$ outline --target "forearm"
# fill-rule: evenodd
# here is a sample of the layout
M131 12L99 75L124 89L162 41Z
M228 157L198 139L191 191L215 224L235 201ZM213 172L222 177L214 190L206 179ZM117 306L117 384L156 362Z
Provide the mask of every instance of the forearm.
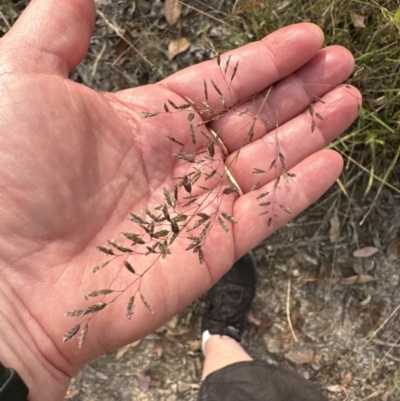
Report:
M41 349L39 349L37 342L43 336L44 344L46 341L40 327L36 327L36 335L33 335L29 330L37 324L32 317L25 309L11 289L5 285L0 277L0 360L5 367L12 368L17 371L29 389L28 401L57 401L62 400L69 382L68 376L55 367L43 354Z

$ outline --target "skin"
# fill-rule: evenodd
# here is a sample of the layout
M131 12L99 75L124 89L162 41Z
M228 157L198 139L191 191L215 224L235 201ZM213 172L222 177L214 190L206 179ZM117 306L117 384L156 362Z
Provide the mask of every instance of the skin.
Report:
M0 239L0 361L18 370L30 389L29 401L54 401L62 399L71 377L92 359L150 333L204 292L226 272L233 262L315 201L334 183L342 169L342 159L336 152L321 149L350 125L356 117L360 95L356 89L336 88L353 70L353 59L348 50L335 46L320 50L324 37L317 25L300 24L284 28L263 39L231 52L233 60L239 60L240 67L228 93L216 61L206 62L179 72L157 84L113 93L97 92L69 80L68 73L85 57L94 23L95 12L93 0L33 0L15 25L0 41L0 211L2 218ZM184 251L188 241L176 241L171 256L156 262L143 281L141 289L153 310L151 315L139 300L132 321L125 318L126 303L132 293L128 291L91 320L85 345L79 350L76 341L62 342L62 335L79 320L63 317L66 311L91 305L83 296L87 291L103 288L123 288L132 281L132 276L120 263L95 275L88 274L91 268L106 259L94 247L111 238L119 239L119 231L133 230L126 218L130 211L140 213L143 208L162 203L162 189L174 185L173 177L188 171L188 165L176 159L177 146L166 139L169 134L189 145L187 113L179 113L141 120L138 115L145 110L161 110L166 99L182 104L186 95L199 104L204 99L203 80L212 78L223 90L232 106L239 108L261 104L262 97L250 98L275 83L276 94L268 98L262 111L271 121L271 126L257 125L253 143L242 146L240 134L245 128L237 115L228 115L211 124L233 153L240 148L240 157L233 163L228 157L227 162L245 193L242 197L232 194L224 197L219 207L240 221L227 234L215 223L203 248L205 261L201 266L195 253ZM286 158L287 168L297 176L277 191L277 200L292 210L291 216L277 208L279 216L271 227L266 223L268 216L258 217L257 195L273 188L272 174L262 176L262 187L249 193L253 167L265 168L276 149L276 137ZM327 103L315 105L324 117L311 134L309 114L302 112L308 106L312 93L324 98ZM149 263L145 258L131 258L136 270L141 273ZM220 106L216 94L210 90L210 105Z

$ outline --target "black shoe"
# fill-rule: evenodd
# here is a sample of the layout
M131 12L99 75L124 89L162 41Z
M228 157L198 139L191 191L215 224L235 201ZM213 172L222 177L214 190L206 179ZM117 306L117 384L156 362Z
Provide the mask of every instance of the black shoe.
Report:
M207 330L212 334L216 334L229 336L238 341L240 341L251 305L255 294L256 284L256 274L255 270L256 266L255 261L251 253L248 253L236 262L232 267L210 290L206 298L207 306L202 321L202 332Z

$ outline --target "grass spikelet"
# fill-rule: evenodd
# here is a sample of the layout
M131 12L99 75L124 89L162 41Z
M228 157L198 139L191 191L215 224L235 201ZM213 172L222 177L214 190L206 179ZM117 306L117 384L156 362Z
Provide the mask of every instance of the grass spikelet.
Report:
M164 198L167 203L170 207L175 208L176 206L176 197L174 192L170 191L166 188L163 189L164 197Z
M231 186L230 187L226 187L223 191L223 194L227 194L226 195L234 193L238 191L239 190L235 187Z
M133 244L145 244L146 242L137 234L125 232L121 232L120 234L131 241L132 241Z
M88 331L88 322L86 322L79 335L78 342L78 348L81 348L86 338Z
M168 99L167 100L168 102L174 109L179 110L179 108L172 100Z
M166 256L171 254L171 252L168 245L167 241L162 242L164 243L159 243L159 248L162 259L168 257Z
M192 185L190 180L187 175L185 175L181 183L182 183L182 185L186 191L187 192L190 194L192 191Z
M136 274L135 270L134 269L131 264L127 261L125 259L124 264L128 271L132 273L132 274Z
M188 215L182 214L180 214L178 215L171 220L176 223L184 221L187 219Z
M79 324L77 324L75 325L63 335L63 342L69 341L72 338L77 334L79 330L81 325Z
M249 130L247 135L250 143L251 142L252 142L254 138L254 130L255 120L253 120L253 122Z
M255 198L258 200L268 195L269 195L270 192L266 192L262 193Z
M269 211L264 211L258 214L259 218L260 217L265 215L269 213Z
M133 250L129 248L124 246L116 241L112 239L107 241L109 242L108 243L115 248L121 252L125 253L129 253L133 252Z
M104 253L108 255L115 255L112 249L101 246L98 246L97 249Z
M316 96L314 96L314 101L324 104L325 104L325 101L324 101L320 98Z
M207 215L203 216L201 216L201 218L197 220L194 224L189 230L189 231L193 230L197 228L206 222L209 218L209 216Z
M148 207L147 209L146 207L145 212L153 221L153 222L157 222L159 218L159 216L157 216L153 213L151 211Z
M103 309L107 306L107 303L97 303L88 307L88 308L83 309L79 309L73 310L66 312L65 316L70 317L75 317L82 316L88 314L97 312Z
M144 119L157 116L160 113L157 111L146 111L148 112L143 112L139 115L140 119Z
M238 222L234 217L224 212L221 213L224 218L228 221L233 224L237 224Z
M223 95L221 91L216 84L211 78L210 81L212 85L218 94L219 95L223 97Z
M169 233L169 231L167 230L161 230L152 234L152 237L157 239L160 238L167 236Z
M145 298L142 293L140 293L140 297L145 307L153 314L154 314L154 312L151 307L147 300Z
M276 167L276 158L274 159L273 160L270 165L268 170L269 172L272 168Z
M85 298L86 300L90 297L95 297L103 295L106 295L115 292L114 290L108 289L103 289L101 290L97 290L89 292L85 294Z
M129 215L129 219L134 222L141 225L145 225L149 224L148 222L143 219L139 216L133 213L130 213Z
M200 265L201 264L205 263L204 262L204 256L201 246L196 246L194 249L194 253L197 253L198 255Z
M190 163L196 163L195 157L193 155L182 152L180 152L175 155L176 158L184 160Z
M191 123L190 125L190 131L191 139L193 144L196 145L196 137L193 125Z
M211 141L208 141L207 144L207 146L210 158L213 159L215 154L215 143Z
M204 94L207 101L208 101L208 89L206 80L204 80L204 85L203 83L204 89Z
M127 304L127 308L126 313L127 318L130 320L133 314L134 305L135 295L131 296Z
M198 196L193 196L182 206L185 207L186 207L194 203L198 200Z
M231 76L231 82L232 82L236 74L238 69L239 61L237 61L233 70L233 72Z
M168 139L177 144L181 146L184 146L184 144L175 138L170 136L167 136Z
M224 73L225 75L227 72L227 70L229 66L231 58L231 56L230 54L225 64Z
M280 151L279 153L279 157L281 165L282 170L286 172L286 161L284 156Z
M206 181L212 178L217 172L217 170L215 169L210 172L212 173L205 173L206 176L205 181Z
M105 262L104 262L94 267L91 271L92 275L93 274L102 269L106 266L112 261L110 260Z
M293 212L286 206L282 204L280 204L279 207L284 211L289 214L293 214Z
M229 232L229 228L228 227L222 219L222 218L218 216L218 221L221 226L224 230L225 232Z

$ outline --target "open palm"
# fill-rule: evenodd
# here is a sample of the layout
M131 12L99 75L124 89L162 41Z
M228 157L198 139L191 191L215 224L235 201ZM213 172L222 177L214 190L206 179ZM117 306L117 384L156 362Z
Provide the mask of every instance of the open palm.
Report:
M319 50L323 40L321 31L312 24L295 25L278 31L259 42L248 45L231 53L240 66L229 91L216 61L207 62L178 73L155 85L113 93L99 93L69 80L67 75L85 55L93 25L94 8L91 0L67 1L35 0L13 28L0 42L0 107L2 115L0 123L0 210L2 217L0 232L0 298L3 306L0 317L13 330L20 330L20 349L2 356L22 371L22 355L31 355L57 380L51 391L36 390L38 379L32 371L26 379L33 391L32 399L51 400L64 389L68 378L93 358L143 336L155 329L205 291L242 255L318 198L340 174L342 163L337 153L319 150L347 128L356 116L359 93L353 88L342 90L335 87L349 75L353 67L352 57L344 48L336 47ZM126 303L130 295L129 291L91 320L87 341L80 351L73 342L63 344L60 337L77 321L64 317L65 311L90 305L83 297L87 291L105 288L122 289L132 280L132 276L119 261L94 275L88 275L90 268L106 259L94 248L110 238L118 238L119 232L132 230L132 223L127 220L129 212L142 213L143 208L151 208L162 203L164 187L173 188L175 177L189 173L191 166L173 156L182 148L166 138L171 136L184 143L190 151L199 150L189 141L187 112L173 113L142 120L139 116L145 110L163 110L163 104L168 98L177 104L185 102L185 95L200 105L204 99L203 79L213 79L229 99L231 105L256 112L268 87L275 82L275 94L267 100L262 112L271 122L271 126L257 125L253 142L242 147L247 122L234 112L210 123L232 153L241 148L240 157L231 165L235 178L246 194L240 198L235 194L226 195L218 207L238 220L228 233L215 223L203 247L205 263L200 265L197 255L184 250L190 242L179 241L171 247L172 254L156 263L143 280L141 289L155 313L149 313L142 303L138 301L132 321L125 320ZM274 225L268 226L266 218L258 216L256 197L274 186L274 175L263 175L260 189L249 192L255 180L251 172L254 167L267 169L276 151L277 139L287 166L297 176L278 193L279 200L293 211L293 215L282 212ZM303 113L313 96L323 97L326 103L317 105L324 117L311 133L309 116ZM129 259L140 273L148 266L150 258ZM221 106L215 92L210 95L210 103L215 109ZM196 115L195 122L201 121L201 115Z

